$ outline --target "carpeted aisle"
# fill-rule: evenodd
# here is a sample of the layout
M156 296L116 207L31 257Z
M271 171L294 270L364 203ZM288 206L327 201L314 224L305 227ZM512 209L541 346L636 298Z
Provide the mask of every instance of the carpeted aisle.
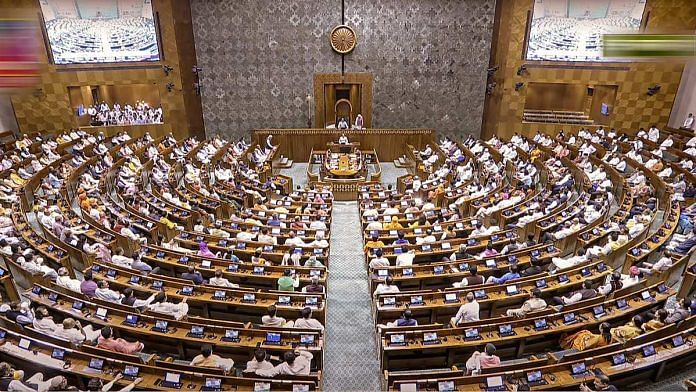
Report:
M371 309L371 299L368 290L367 273L362 252L363 243L361 235L357 202L334 202L332 216L328 292L328 302L325 343L324 376L324 389L328 391L376 391L380 389L380 375L378 350L376 346L375 329Z

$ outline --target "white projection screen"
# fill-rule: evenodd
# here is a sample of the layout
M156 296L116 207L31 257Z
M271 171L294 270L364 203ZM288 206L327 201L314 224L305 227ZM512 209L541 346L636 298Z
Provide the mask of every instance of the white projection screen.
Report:
M108 63L155 61L160 60L160 55L152 7L151 0L39 0L53 61L56 64Z
M646 0L535 0L526 56L526 60L577 61L617 61L613 59L603 59L602 54L602 35L620 33L634 33L639 31L641 24Z

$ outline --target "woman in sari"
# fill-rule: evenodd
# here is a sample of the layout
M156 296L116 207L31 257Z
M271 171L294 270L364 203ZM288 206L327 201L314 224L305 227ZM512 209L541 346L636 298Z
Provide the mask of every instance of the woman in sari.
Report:
M642 326L643 331L648 332L660 329L665 326L665 320L668 315L668 311L664 309L660 309L654 314L653 318L644 324Z
M642 326L644 323L642 317L638 316L634 316L631 321L622 326L610 329L610 333L612 337L612 342L624 343L633 338L639 336L642 332Z
M581 351L605 346L611 343L610 324L605 322L599 325L599 334L595 334L588 330L581 330L571 335L565 335L561 337L559 344L564 349L574 349Z
M209 250L207 242L202 241L199 243L199 247L198 256L211 257L217 257Z

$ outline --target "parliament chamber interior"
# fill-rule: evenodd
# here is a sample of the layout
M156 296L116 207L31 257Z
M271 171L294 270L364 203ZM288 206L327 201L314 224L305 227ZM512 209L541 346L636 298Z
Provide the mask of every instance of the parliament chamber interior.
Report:
M696 132L695 2L688 0L0 0L0 390L19 392L141 390L220 391L525 391L696 390Z

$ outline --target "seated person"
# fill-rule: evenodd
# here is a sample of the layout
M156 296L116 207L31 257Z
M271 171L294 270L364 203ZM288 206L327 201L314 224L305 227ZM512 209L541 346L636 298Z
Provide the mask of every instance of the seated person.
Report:
M102 280L98 282L94 297L102 300L115 303L119 303L123 296L118 292L109 288L109 284L107 280Z
M627 323L625 325L609 329L612 339L612 343L625 343L629 340L634 338L638 336L643 332L642 327L644 322L642 316L636 315Z
M391 293L397 293L400 291L399 287L394 284L392 276L388 276L385 280L385 282L383 283L379 283L376 288L373 296L377 296L378 294Z
M263 326L282 327L293 327L294 325L293 321L288 321L284 318L277 316L277 307L274 305L270 305L267 309L267 315L262 316L262 319L261 319Z
M60 286L76 292L80 292L81 283L79 280L71 278L69 275L69 271L65 267L61 267L58 271L58 276L56 279L56 285Z
M134 354L142 351L144 347L144 344L138 341L133 342L129 342L121 338L114 338L112 335L112 330L110 326L106 326L101 329L101 334L97 341L97 347L106 350L128 354Z
M243 371L245 373L251 373L260 370L266 371L274 368L273 364L267 360L267 354L265 350L261 349L256 349L254 353L254 358L248 361L246 367Z
M508 317L524 317L529 313L544 309L547 307L546 301L541 298L541 290L538 288L533 288L530 294L530 298L524 302L520 308L514 309L508 309L506 313Z
M450 321L451 325L456 326L461 323L476 321L480 320L480 306L472 292L468 292L466 295L466 303L460 306L459 310L454 317L452 317Z
M289 351L284 354L284 362L270 369L259 369L255 371L256 375L263 377L275 377L281 375L309 375L311 370L311 362L313 355L305 349L301 347L296 347L293 351Z
M202 275L199 271L198 272L194 266L188 266L187 270L188 271L181 274L181 278L184 279L193 281L194 284L199 285L203 284L204 280ZM203 242L200 243L203 244Z
M283 276L278 279L277 284L279 291L294 291L299 285L299 277L289 269L286 269L283 274Z
M552 273L559 270L570 268L583 262L587 261L586 251L584 248L580 248L577 255L566 258L554 257L550 266L550 270Z
M475 351L472 355L466 362L466 368L469 373L476 374L480 373L481 369L496 367L500 365L500 358L495 355L496 347L492 343L488 343L485 347L484 352Z
M313 275L310 280L310 284L304 287L303 286L302 292L309 293L323 293L325 290L324 286L319 283L320 278L316 275Z
M464 277L461 282L457 282L453 283L453 287L458 288L470 286L475 285L479 285L484 283L484 276L478 275L477 270L477 265L470 265L469 270L470 276Z
M518 272L518 266L515 264L509 266L509 271L499 278L491 276L487 279L486 284L494 284L501 285L511 280L520 278L520 274Z
M95 341L101 334L100 330L94 330L91 324L83 328L80 323L80 322L68 317L63 320L62 324L58 325L55 331L55 336L69 341L74 344L82 344L85 340L91 342Z
M304 307L300 312L301 317L296 320L294 324L294 328L317 329L323 331L324 327L318 320L312 317L312 309L309 307Z
M369 268L372 269L385 268L390 266L390 264L389 259L383 256L383 252L382 249L377 249L375 252L375 256L369 263Z
M385 327L406 327L417 326L418 324L417 320L413 318L412 310L408 309L405 310L400 318L392 322L388 322Z
M168 302L168 298L164 292L159 292L155 297L150 305L148 305L148 309L153 312L163 313L169 315L173 317L177 320L180 320L187 316L189 308L186 297L183 298L181 302L177 304L170 302Z
M644 323L642 326L643 331L647 332L657 330L663 328L665 325L665 321L669 314L667 310L663 309L659 309L654 315L652 319Z
M593 298L597 296L597 291L592 288L592 282L588 280L582 282L582 289L569 293L568 295L559 297L560 296L553 297L554 302L559 305L568 305L573 304L579 301L588 299Z
M48 335L53 335L57 328L52 316L49 316L48 310L44 306L40 306L34 311L33 328L37 331L43 334Z
M226 372L229 372L232 368L233 370L234 362L232 359L227 358L223 358L213 353L212 345L205 345L201 346L201 353L192 359L190 366L204 367L217 368L221 369Z
M683 320L690 316L690 301L686 301L685 299L679 299L675 306L672 310L668 310L669 315L665 319L665 324L673 324Z
M208 283L211 285L215 286L233 288L239 288L239 285L232 283L226 278L223 277L223 271L219 269L214 272L214 277L210 278Z
M606 346L612 341L612 337L610 333L610 323L604 322L599 325L599 333L595 334L589 331L584 329L570 335L562 335L559 344L564 350L573 349L580 351Z

